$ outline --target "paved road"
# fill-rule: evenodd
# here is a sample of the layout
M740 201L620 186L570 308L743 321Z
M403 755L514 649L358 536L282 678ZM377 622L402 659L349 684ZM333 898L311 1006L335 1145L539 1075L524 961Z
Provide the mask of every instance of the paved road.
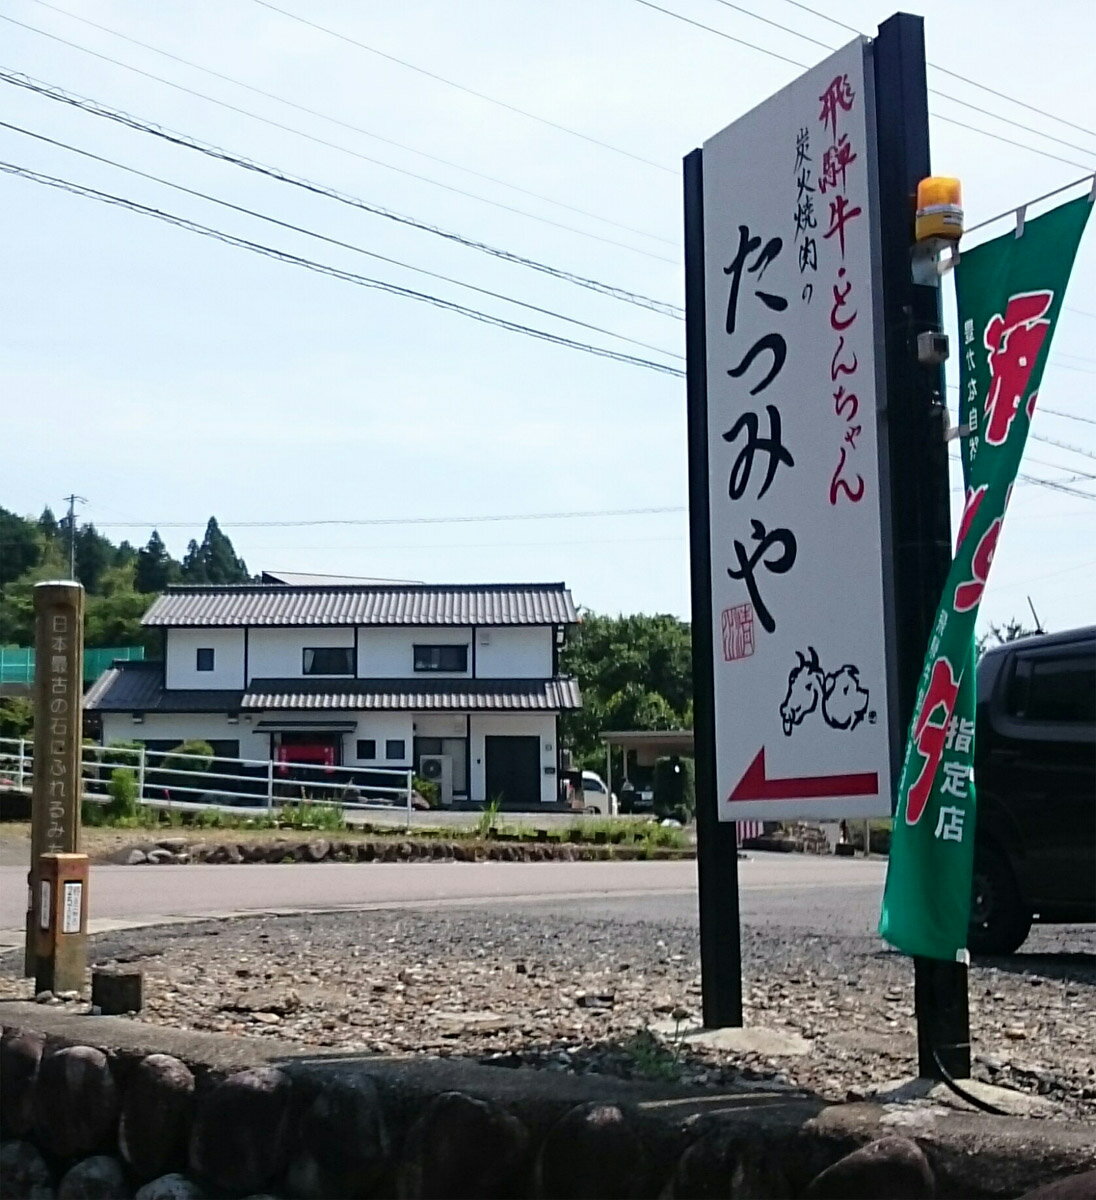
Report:
M100 865L93 867L90 888L93 932L216 914L435 905L516 904L544 912L607 916L623 920L696 920L695 862L563 863L272 864L135 867ZM808 926L821 932L867 933L875 923L884 867L883 862L756 853L739 863L743 919L794 927ZM0 947L21 944L26 869L0 866Z

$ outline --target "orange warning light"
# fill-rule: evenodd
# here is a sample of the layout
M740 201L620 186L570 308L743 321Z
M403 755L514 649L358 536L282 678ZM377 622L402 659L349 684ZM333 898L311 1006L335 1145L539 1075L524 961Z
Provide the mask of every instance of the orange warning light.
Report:
M960 180L950 177L929 177L918 183L915 229L915 239L919 242L934 238L941 238L957 242L963 231L962 191Z

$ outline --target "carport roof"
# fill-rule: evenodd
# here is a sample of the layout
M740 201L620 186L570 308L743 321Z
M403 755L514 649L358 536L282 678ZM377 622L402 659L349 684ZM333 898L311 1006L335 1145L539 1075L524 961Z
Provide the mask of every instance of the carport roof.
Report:
M694 735L692 730L632 730L628 731L602 731L599 735L601 741L608 746L617 746L640 752L647 750L669 755L673 754L691 756L694 752Z

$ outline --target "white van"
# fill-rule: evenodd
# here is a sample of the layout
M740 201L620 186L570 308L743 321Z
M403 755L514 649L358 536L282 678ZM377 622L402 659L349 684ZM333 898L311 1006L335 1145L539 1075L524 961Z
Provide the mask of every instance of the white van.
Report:
M584 769L581 774L582 780L582 789L583 811L588 814L598 814L606 816L616 816L618 811L617 796L609 791L605 783L597 773Z

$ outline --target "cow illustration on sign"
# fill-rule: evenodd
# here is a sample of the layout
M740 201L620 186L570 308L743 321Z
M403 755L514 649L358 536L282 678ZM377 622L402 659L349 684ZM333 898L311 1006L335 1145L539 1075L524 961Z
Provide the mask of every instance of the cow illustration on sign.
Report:
M809 646L806 653L796 651L797 663L789 674L787 695L779 708L784 736L791 736L794 728L802 723L809 714L820 710L824 721L832 729L853 730L862 722L867 711L870 697L868 690L861 685L859 668L847 663L834 672L826 672L820 664L816 648Z

